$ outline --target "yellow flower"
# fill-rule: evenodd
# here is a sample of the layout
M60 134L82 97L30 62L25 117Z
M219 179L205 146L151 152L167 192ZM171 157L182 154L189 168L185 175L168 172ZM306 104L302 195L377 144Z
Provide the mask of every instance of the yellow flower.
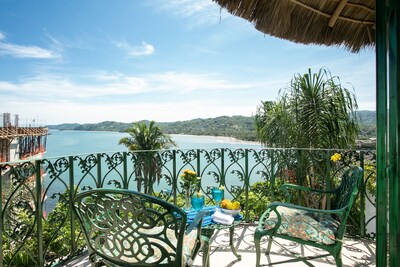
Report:
M187 169L183 171L184 172L180 175L181 181L182 179L181 185L185 190L186 191L190 191L195 188L199 188L201 180L201 177L197 177L197 173L195 171L188 169Z
M202 197L202 194L200 190L197 194L197 197L200 197L198 198Z
M219 188L220 190L224 190L224 186L222 184Z
M332 155L330 159L331 161L335 162L341 160L341 156L342 158L341 154L337 153L336 153Z

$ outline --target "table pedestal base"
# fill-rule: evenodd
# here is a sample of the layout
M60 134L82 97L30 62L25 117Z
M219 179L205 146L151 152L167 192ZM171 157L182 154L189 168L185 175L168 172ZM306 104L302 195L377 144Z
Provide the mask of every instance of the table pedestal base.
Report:
M202 236L202 249L203 253L202 266L205 267L210 267L210 262L209 258L210 250L210 240L214 234L215 230L216 229L202 229L201 238ZM230 225L225 228L229 228L229 244L232 252L236 257L239 260L241 260L241 255L238 254L235 247L233 243L234 229L234 225Z

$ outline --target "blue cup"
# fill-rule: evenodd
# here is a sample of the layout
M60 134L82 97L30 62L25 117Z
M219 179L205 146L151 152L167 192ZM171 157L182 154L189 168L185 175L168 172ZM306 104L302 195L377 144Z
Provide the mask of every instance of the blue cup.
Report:
M211 189L213 199L216 201L217 206L219 206L219 202L222 200L224 193L224 191L218 188L215 187Z
M200 197L196 195L192 196L191 197L191 204L193 208L197 211L200 211L204 206L205 202L205 198L204 196L200 196Z

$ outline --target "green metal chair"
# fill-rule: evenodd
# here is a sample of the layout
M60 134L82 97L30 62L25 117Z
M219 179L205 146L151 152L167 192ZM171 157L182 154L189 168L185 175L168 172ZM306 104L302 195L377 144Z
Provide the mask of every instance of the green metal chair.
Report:
M187 218L185 212L176 206L160 199L133 191L118 189L95 189L78 194L73 200L75 212L81 225L89 252L89 258L93 266L187 266L191 265L200 247L200 233L203 213L199 213L191 225L187 227ZM199 227L191 232L195 223Z
M341 253L343 238L346 228L346 222L353 204L357 196L359 188L363 179L363 170L358 167L353 167L348 169L343 173L339 187L333 190L329 191L318 190L296 185L288 184L281 185L281 189L285 192L289 199L289 203L271 203L261 217L255 232L254 239L256 251L256 266L260 266L260 258L261 254L260 243L261 238L265 236L269 236L266 254L269 254L274 236L299 243L315 247L328 251L330 253L313 257L313 259L333 255L337 266L342 266ZM332 197L331 209L320 209L290 204L290 196L309 196L309 198L323 200L329 193ZM312 258L297 258L278 263L294 262L301 260L306 260Z

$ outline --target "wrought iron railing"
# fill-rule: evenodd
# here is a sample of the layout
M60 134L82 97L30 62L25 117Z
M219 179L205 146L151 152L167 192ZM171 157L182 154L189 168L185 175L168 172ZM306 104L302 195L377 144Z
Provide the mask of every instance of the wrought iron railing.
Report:
M296 149L215 149L209 150L193 149L191 150L175 150L124 152L109 154L105 153L82 155L0 164L1 217L0 228L0 244L2 248L0 266L50 266L81 253L84 248L82 234L72 212L70 199L79 192L93 188L126 188L162 197L180 206L183 205L183 191L180 185L180 175L184 169L193 169L201 178L201 191L206 195L208 204L212 203L210 188L214 186L225 185L225 198L237 200L241 203L245 223L255 222L264 210L269 202L283 200L278 187L285 182L297 183L325 189L334 188L342 169L349 165L358 165L365 169L365 178L362 190L350 221L349 233L364 237L374 237L373 230L366 229L374 223L375 213L374 187L376 171L374 151L347 151ZM330 157L337 152L343 155L339 161L333 162ZM366 206L371 206L372 214L365 214ZM329 207L330 203L328 198L324 204Z

